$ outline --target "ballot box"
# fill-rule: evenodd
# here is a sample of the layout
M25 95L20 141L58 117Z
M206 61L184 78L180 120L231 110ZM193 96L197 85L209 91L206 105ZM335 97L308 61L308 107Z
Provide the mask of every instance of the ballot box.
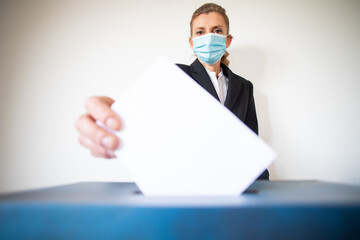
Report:
M145 196L140 192L135 183L114 183L86 182L29 191L0 195L0 239L253 239L360 239L360 187L350 185L329 183L317 181L256 181L241 195L233 197L153 197Z

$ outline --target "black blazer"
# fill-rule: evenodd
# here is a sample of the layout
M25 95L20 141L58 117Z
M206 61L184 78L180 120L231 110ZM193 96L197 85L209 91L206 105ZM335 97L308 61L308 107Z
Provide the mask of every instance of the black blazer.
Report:
M225 76L229 79L229 82L227 94L224 105L251 129L258 135L258 125L253 94L253 86L251 82L235 74L225 65L221 63L221 67ZM214 97L219 101L220 101L213 85L210 78L205 69L197 58L190 66L181 64L177 64L180 68L192 78L201 86L205 89ZM269 179L269 174L266 169L258 179Z

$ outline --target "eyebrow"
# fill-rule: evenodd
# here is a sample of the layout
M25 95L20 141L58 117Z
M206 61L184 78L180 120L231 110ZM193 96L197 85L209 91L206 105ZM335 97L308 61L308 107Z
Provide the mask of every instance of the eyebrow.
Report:
M218 25L213 27L210 29L223 28L223 26L222 25ZM202 30L206 28L203 27L198 27L193 30Z

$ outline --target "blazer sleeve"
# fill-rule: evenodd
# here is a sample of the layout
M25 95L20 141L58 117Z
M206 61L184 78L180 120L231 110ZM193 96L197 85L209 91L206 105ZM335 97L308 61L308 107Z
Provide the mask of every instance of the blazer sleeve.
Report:
M245 124L257 134L258 134L258 124L255 106L255 103L253 93L253 84L250 82L248 82L250 87L249 90L249 94L248 105L245 120Z
M258 133L258 124L255 106L255 103L253 93L253 86L251 82L249 82L250 86L250 90L248 106L245 121L246 125L250 127L257 135ZM259 180L269 180L269 173L267 169L256 179Z

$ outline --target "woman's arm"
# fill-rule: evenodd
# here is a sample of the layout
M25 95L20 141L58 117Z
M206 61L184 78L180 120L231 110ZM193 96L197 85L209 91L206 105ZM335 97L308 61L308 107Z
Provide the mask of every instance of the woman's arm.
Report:
M253 93L253 86L251 82L249 82L250 86L250 88L248 104L245 120L245 124L257 134L258 134L258 124L256 111L254 98Z

